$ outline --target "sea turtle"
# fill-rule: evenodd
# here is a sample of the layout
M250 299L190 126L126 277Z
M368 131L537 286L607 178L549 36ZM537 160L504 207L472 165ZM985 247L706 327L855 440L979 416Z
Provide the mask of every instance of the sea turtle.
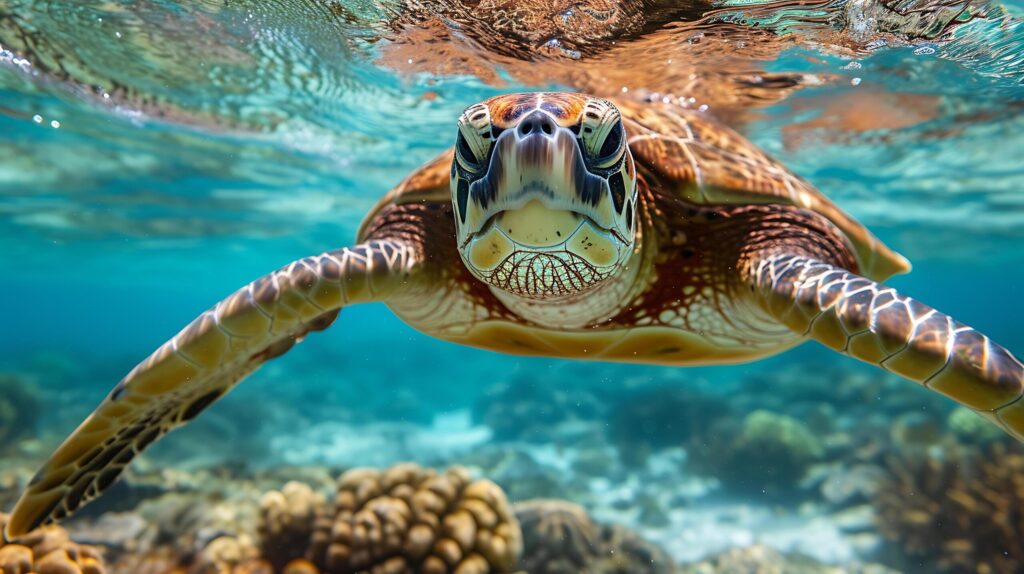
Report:
M747 361L773 354L810 339L918 382L979 412L1019 439L1024 435L1023 366L1011 354L976 331L875 281L909 269L908 263L812 187L737 134L699 112L661 102L613 101L576 93L527 93L496 97L469 107L460 118L454 147L409 176L379 202L364 220L355 245L294 261L244 287L209 309L133 369L41 468L17 504L5 532L11 538L67 516L109 487L132 459L169 430L190 421L268 359L281 355L310 332L329 327L343 306L380 300L411 326L437 338L506 353L682 366Z

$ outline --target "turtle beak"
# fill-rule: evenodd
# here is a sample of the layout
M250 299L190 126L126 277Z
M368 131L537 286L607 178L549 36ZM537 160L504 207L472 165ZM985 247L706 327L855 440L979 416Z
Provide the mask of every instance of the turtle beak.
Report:
M593 227L624 241L628 231L618 229L616 214L608 198L609 186L607 180L589 172L575 134L571 129L559 126L553 117L541 110L535 110L523 118L514 128L504 130L497 138L485 174L470 185L465 217L459 239L460 246L464 248L473 237L485 231L498 220L535 202L547 210L545 217L535 206L531 211L533 226L516 225L511 228L510 238L525 245L541 245L559 238L565 239L583 221L589 222Z
M568 296L585 292L611 275L632 253L632 233L621 224L622 215L613 210L609 180L589 171L575 132L558 124L553 117L541 110L534 110L497 137L484 173L469 185L463 224L458 226L460 255L477 277L494 286L517 295L535 299Z

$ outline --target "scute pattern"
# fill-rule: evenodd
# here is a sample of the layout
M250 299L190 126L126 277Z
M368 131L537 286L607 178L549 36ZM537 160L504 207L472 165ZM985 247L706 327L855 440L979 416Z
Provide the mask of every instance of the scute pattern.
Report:
M404 243L381 240L301 259L245 286L203 314L136 367L116 387L91 416L62 445L37 474L16 507L7 528L7 536L16 536L68 516L110 486L133 458L161 436L193 418L266 361L284 353L307 334L330 326L342 306L385 296L401 281L418 256Z
M777 248L801 248L829 261L855 268L856 262L847 254L844 239L838 230L822 216L789 206L754 205L716 206L693 205L674 195L644 186L640 203L647 241L658 243L644 246L645 253L651 254L651 271L643 291L610 322L624 326L672 327L701 335L719 347L737 349L778 348L796 343L800 338L774 320L765 321L746 311L743 304L748 288L733 271L748 249ZM679 350L667 344L650 352L667 355Z
M877 365L943 394L982 414L1019 439L1024 439L1024 365L1006 350L975 330L930 307L843 269L802 256L778 254L752 262L751 283L757 287L765 310L796 332L805 334L840 352Z
M542 109L552 115L561 127L568 127L575 122L591 98L584 94L565 92L542 92L540 93L528 93L499 97L489 101L491 120L495 127L504 129L514 126L522 115L537 109Z
M568 251L534 252L518 251L506 259L494 270L485 274L485 281L515 295L537 299L560 297L579 292L606 279L615 268L598 268L575 254Z
M659 102L639 103L625 101L617 103L625 121L631 150L649 185L672 191L688 202L699 205L773 204L792 205L813 211L826 217L842 230L852 242L865 275L878 280L909 270L909 263L875 238L869 231L840 209L816 189L775 161L739 134L697 111Z

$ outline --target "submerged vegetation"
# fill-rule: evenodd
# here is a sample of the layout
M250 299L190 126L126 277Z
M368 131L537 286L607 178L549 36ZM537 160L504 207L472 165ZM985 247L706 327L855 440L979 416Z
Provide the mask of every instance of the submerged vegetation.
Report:
M658 449L683 446L701 435L715 423L730 415L728 405L722 398L678 386L659 386L627 394L614 402L608 423L611 440L628 462L642 464L649 453Z
M889 461L889 475L882 483L875 500L881 532L910 558L933 564L936 571L990 574L1014 574L1024 569L1024 550L1020 542L1024 536L1024 449L1015 444L998 443L980 452L947 452L945 457L931 457L909 461L892 456Z
M471 404L477 419L456 432L433 423L353 422L329 429L346 437L383 434L401 445L392 456L414 453L421 464L399 464L385 470L330 470L330 465L283 466L273 461L294 442L272 442L249 464L237 467L232 458L187 472L169 470L162 460L142 460L108 500L66 526L73 539L93 546L73 546L62 529L48 529L48 546L20 540L0 558L35 564L53 552L68 573L199 574L302 574L419 572L648 574L761 572L836 573L890 573L886 566L862 564L856 560L880 560L902 572L977 572L1000 574L1020 571L1024 561L1014 545L1024 532L1024 452L987 432L970 411L921 411L910 386L906 400L869 405L855 397L887 393L890 380L836 372L837 384L806 393L807 369L780 370L727 401L712 391L685 388L686 381L637 383L611 392L599 386L542 384L522 379L481 393ZM300 437L319 424L297 408L287 427L268 419L264 434ZM793 527L791 538L758 545L754 532ZM11 458L12 493L31 476ZM229 423L245 413L237 404L218 413ZM844 563L843 570L825 565L822 560ZM15 391L5 397L32 403ZM461 432L467 442L446 443ZM456 463L466 468L429 470ZM611 366L608 373L626 372L626 367ZM341 461L353 457L338 450Z
M672 560L664 551L644 540L634 532L620 525L604 525L596 523L583 507L560 500L535 500L516 504L513 508L523 531L525 551L519 567L532 574L573 574L583 572L593 574L672 574L679 571Z
M34 433L40 407L38 395L26 380L16 375L0 373L0 453L10 449L16 439Z
M760 493L775 499L795 492L810 465L822 458L824 450L820 439L801 422L792 417L759 409L749 414L737 425L731 421L720 423L711 429L705 442L695 441L691 451L697 468L721 481L726 488L743 494Z

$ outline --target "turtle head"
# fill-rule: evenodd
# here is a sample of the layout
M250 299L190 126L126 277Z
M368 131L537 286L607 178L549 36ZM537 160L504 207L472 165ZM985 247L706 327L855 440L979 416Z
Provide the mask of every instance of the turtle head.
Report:
M459 251L464 262L475 276L491 286L528 299L557 299L588 292L616 273L632 254L635 241L636 174L619 110L609 101L572 93L533 93L500 96L469 107L460 117L450 180Z

